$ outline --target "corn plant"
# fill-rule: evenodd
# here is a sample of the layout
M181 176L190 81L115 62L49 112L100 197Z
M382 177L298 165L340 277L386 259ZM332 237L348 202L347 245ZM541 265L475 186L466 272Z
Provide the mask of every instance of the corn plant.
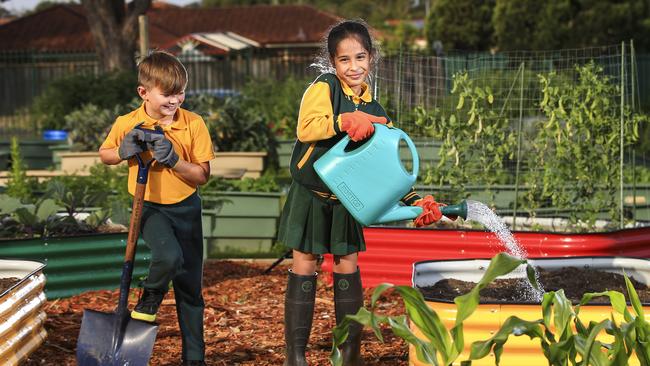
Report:
M514 316L509 317L495 335L486 341L474 342L471 347L470 359L481 359L493 351L497 365L503 352L503 347L510 335L519 336L525 335L539 339L543 353L550 365L591 365L602 366L606 365L619 366L628 365L630 355L635 352L642 366L650 365L650 327L645 318L642 306L637 293L628 277L625 276L626 286L635 316L627 309L625 295L616 291L608 291L584 294L579 304L574 309L562 290L545 293L541 306L543 318L535 321L527 321ZM580 308L596 297L607 296L615 312L623 315L623 321L619 326L613 318L585 324L579 318ZM604 331L615 338L612 343L603 343L595 338Z
M628 311L625 296L616 290L584 294L579 304L574 307L561 290L544 293L541 305L542 318L530 321L514 316L508 318L494 336L484 341L473 342L470 347L469 360L461 361L461 365L471 365L472 360L480 359L493 352L497 366L502 358L504 347L510 336L525 336L539 340L543 355L551 366L580 365L625 366L634 352L642 366L650 366L650 326L646 320L640 300L629 278L625 276L627 291L634 313ZM497 277L510 272L526 261L511 257L502 252L493 258L484 276L470 292L454 299L458 310L454 326L448 332L436 312L425 303L420 291L411 287L382 284L375 289L371 300L372 312L362 307L356 315L349 316L333 330L333 346L330 360L333 365L341 365L341 356L337 347L347 339L347 328L351 321L355 321L372 328L378 339L383 340L380 330L381 324L389 324L394 334L414 346L419 360L430 365L450 365L458 358L464 347L463 323L478 307L479 291ZM409 319L423 334L424 338L417 337L411 330L406 315L392 317L375 314L374 309L379 296L391 287L403 298ZM608 297L614 311L624 317L619 325L612 314L610 319L585 324L579 317L581 307L589 303L593 297ZM613 342L605 343L595 338L604 331L613 337ZM538 289L532 268L529 264L527 270L529 282Z
M434 365L449 365L459 357L464 348L463 322L475 311L479 303L479 291L496 278L512 271L527 261L513 257L505 253L498 253L491 261L484 275L471 292L453 299L458 309L454 325L449 331L445 326L438 315L426 303L421 293L416 289L409 286L396 286L389 284L381 284L375 290L371 299L371 310L361 308L356 315L348 315L333 331L333 343L330 360L333 365L338 366L342 364L341 353L337 347L347 340L349 324L353 321L371 327L377 338L383 341L380 328L381 324L389 324L394 334L402 338L414 346L419 360ZM426 339L420 339L411 331L406 315L392 317L374 313L378 299L383 293L391 288L402 297L410 321L418 327ZM532 267L528 266L528 276L531 283L537 283L532 271Z

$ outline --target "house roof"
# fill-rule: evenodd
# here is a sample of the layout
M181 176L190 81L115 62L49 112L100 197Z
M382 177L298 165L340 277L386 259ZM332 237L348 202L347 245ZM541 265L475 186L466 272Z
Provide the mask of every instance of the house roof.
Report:
M245 7L211 8L183 8L159 4L148 10L151 48L162 48L174 41L193 34L222 34L233 33L257 43L262 47L316 45L330 26L338 21L338 17L318 10L309 6L297 5L261 5ZM94 43L85 16L85 10L81 5L67 4L60 4L15 20L0 26L0 49L5 50L78 51L94 52Z

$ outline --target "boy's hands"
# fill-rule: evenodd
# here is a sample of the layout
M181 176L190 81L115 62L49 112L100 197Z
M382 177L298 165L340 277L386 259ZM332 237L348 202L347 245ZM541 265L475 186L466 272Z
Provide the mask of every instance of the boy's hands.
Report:
M152 134L152 150L154 159L159 163L164 165L168 167L168 168L172 168L178 163L179 157L175 151L172 144L164 135L160 134Z
M369 137L374 131L373 123L387 124L387 118L376 116L360 111L341 113L341 129L347 133L352 141L359 141Z
M445 205L436 202L432 195L428 195L412 204L415 206L423 207L423 211L414 221L416 227L426 226L438 221L442 218L442 214L439 207Z
M127 133L124 137L118 149L118 154L121 160L125 160L129 159L147 150L147 146L145 142L146 139L144 131L134 128Z

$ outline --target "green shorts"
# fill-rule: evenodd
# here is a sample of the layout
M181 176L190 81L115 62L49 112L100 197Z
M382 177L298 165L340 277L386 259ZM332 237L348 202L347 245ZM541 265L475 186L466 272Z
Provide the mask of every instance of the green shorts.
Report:
M365 250L365 242L361 225L349 213L345 207L337 200L321 198L300 184L293 182L290 188L282 213L279 230L278 241L289 247L306 253L319 254L330 253L336 255L345 255Z

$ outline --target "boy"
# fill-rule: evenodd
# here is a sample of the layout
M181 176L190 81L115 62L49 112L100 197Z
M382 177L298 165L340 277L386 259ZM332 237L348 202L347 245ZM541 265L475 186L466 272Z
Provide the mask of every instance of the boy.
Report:
M202 286L203 240L201 221L201 201L196 188L206 183L210 175L209 161L214 158L213 147L206 125L199 115L180 108L185 97L184 93L187 82L187 71L178 59L166 52L153 52L139 63L137 92L144 102L139 109L117 118L99 151L101 160L104 164L113 165L128 159L129 168L128 189L134 195L138 167L133 156L142 153L145 161L153 157L156 161L150 169L141 224L142 237L151 249L151 263L142 294L131 315L135 319L154 322L159 307L169 287L169 281L173 283L178 318L182 339L182 353L183 365L204 365L203 315L204 303L201 291ZM154 135L155 141L144 144L144 132L134 128L140 125L146 129L162 128L164 136Z

